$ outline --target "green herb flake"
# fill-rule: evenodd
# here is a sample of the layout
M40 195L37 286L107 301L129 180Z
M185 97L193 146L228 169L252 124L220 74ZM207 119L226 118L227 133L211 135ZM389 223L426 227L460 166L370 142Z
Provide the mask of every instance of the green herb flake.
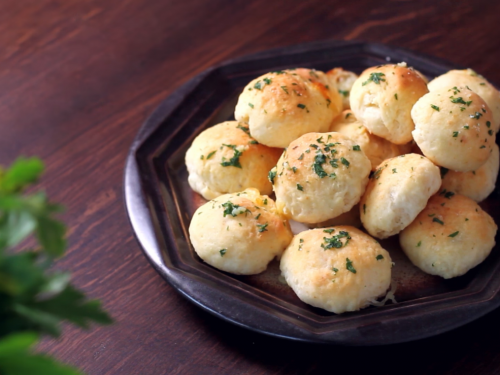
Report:
M459 132L458 131L454 131L453 133L453 137L458 137Z
M422 241L419 241L417 245L417 247L420 247L422 243Z
M262 233L263 232L268 231L267 228L269 224L267 223L263 224L258 224L256 225L258 229L258 232Z
M247 134L250 135L249 127L244 126L240 124L239 125L238 123L237 128L242 130L243 131Z
M277 172L275 168L274 168L270 170L268 174L268 180L273 184L274 184L274 180L277 174Z
M398 99L398 94L396 93L395 92L394 96L397 101Z
M476 120L480 119L481 115L482 117L482 113L478 112L474 112L476 113L469 115L469 117L473 119L478 119Z
M254 108L254 104L250 103L247 104L253 109Z
M222 249L219 251L222 258L225 254L226 254L227 250L228 249Z
M376 261L384 259L383 255L380 254L376 256L376 260L378 260Z
M336 273L339 271L337 268L333 267L332 266L332 270L335 274Z
M345 97L348 97L349 93L349 91L345 90L340 90L339 88L338 92Z
M441 109L437 106L432 104L431 105L430 104L431 108L439 112L440 110Z
M273 82L272 81L271 79L266 77L266 78L263 79L264 82L268 85L269 85Z
M332 228L328 229L324 229L323 232L330 234L334 232L336 230Z
M397 169L395 168L393 169L392 170L393 174L397 173Z
M370 73L370 76L367 81L363 82L362 85L363 86L367 85L368 83L372 82L376 84L380 84L380 82L384 82L387 81L383 78L381 77L385 77L385 73L375 72L374 73Z
M201 160L204 160L204 156L202 154L200 157Z
M350 163L347 159L346 159L343 157L339 158L341 159L341 163L345 165L347 169L348 167L349 169Z
M359 145L354 145L353 148L354 151L361 151L361 149Z
M288 86L280 86L283 91L287 94L289 94L287 87Z
M254 84L254 88L258 90L261 90L262 88L262 84L260 80L258 81Z
M304 154L303 152L299 157L298 160L303 160Z
M439 219L436 217L434 217L432 221L435 222L440 223L438 224L444 225L444 222Z
M264 205L267 205L268 204L268 200L266 197L264 200Z
M328 175L324 170L322 166L326 161L326 156L320 152L320 153L315 156L314 162L312 165L313 170L320 178L324 178Z
M228 215L235 217L238 215L250 212L249 210L244 207L240 206L229 201L227 202L222 204L223 209L224 207L223 216L225 217Z
M222 160L221 165L224 167L233 166L241 169L242 167L239 161L239 158L242 154L242 152L237 149L235 145L225 144L222 145L229 148L230 148L234 150L234 155L228 160L224 157L222 157Z
M258 220L261 215L261 213L260 213L254 218L257 220Z
M216 150L211 152L207 155L206 160L209 160L216 152Z
M302 109L306 109L307 113L309 113L309 111L307 107L306 106L306 105L300 103L296 105L298 106L297 107Z
M303 191L303 187L299 184L297 182L296 188L297 186L297 190L302 191Z
M487 146L483 145L479 148L482 149L487 148L485 147Z
M320 246L325 250L335 248L339 248L347 246L348 243L351 238L348 232L344 231L340 231L338 234L333 236L329 238L325 237L323 237L324 243ZM345 242L343 243L342 244L341 238L346 238Z
M454 232L447 236L452 238L458 235L459 233L459 231L455 231L457 232Z
M467 130L469 130L470 126L469 128L469 125L464 125L463 128Z
M486 121L486 125L489 129L491 125L491 122L490 121Z
M345 119L346 119L353 113L350 112L346 114Z
M349 260L349 258L346 258L346 269L351 272L355 274L357 272L353 265L353 261Z
M491 137L493 134L493 130L489 129L491 130L488 130L488 133Z

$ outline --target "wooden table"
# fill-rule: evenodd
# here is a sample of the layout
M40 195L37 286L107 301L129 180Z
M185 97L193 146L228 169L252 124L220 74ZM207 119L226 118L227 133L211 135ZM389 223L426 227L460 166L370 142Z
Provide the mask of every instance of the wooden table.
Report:
M270 48L323 39L356 40L382 42L437 56L472 68L500 84L500 71L497 67L500 59L500 3L488 0L459 1L387 1L353 0L345 2L256 0L248 1L59 0L3 0L0 5L0 163L8 164L18 155L39 155L47 162L47 172L41 184L54 200L64 202L69 211L63 216L70 228L68 255L55 266L73 271L74 282L92 297L101 299L116 321L116 325L84 331L68 326L60 340L45 340L42 349L90 374L318 374L335 372L397 374L481 374L500 373L500 309L464 327L433 338L397 346L356 348L311 345L266 337L226 323L195 307L175 292L149 265L134 238L124 210L122 188L124 160L128 149L142 122L161 100L194 75L223 60Z

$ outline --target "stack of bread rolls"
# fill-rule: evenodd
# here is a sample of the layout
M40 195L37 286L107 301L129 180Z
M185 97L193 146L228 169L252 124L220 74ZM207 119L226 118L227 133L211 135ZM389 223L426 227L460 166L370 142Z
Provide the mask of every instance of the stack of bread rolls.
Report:
M376 240L398 235L403 250L412 263L427 273L447 278L460 276L486 259L494 246L497 227L493 220L478 204L494 190L499 168L499 150L494 138L500 127L500 93L483 77L471 70L453 70L429 82L425 76L403 63L371 67L358 75L338 67L328 72L302 68L273 71L254 79L242 91L235 109L235 119L208 128L196 137L185 155L190 187L209 201L195 211L189 230L192 246L203 261L223 271L243 275L262 273L274 258L279 258L281 271L287 283L304 303L336 313L355 311L374 304L388 293L391 285L391 255ZM310 229L293 235L289 220L306 224Z

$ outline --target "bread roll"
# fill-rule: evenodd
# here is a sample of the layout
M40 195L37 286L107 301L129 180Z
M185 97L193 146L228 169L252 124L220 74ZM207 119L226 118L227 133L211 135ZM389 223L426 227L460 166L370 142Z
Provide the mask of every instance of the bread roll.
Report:
M366 191L361 200L360 205L361 220L365 228L371 235L381 239L397 234L412 222L415 218L425 207L429 198L440 189L441 182L440 171L434 164L424 157L416 154L407 154L384 161L375 172L369 182Z
M200 194L206 199L213 199L222 194L241 191L246 188L254 187L266 194L271 194L272 186L267 178L268 172L275 165L283 150L268 147L258 143L248 134L248 124L232 121L228 121L214 126L205 130L196 137L186 154L185 160L189 175L188 181L192 189Z
M359 120L367 127L370 132L395 144L405 144L411 141L414 124L410 114L411 109L417 100L428 92L427 86L421 76L412 69L401 65L384 65L366 69L354 83L351 91L350 100L351 109Z
M464 70L452 70L432 80L428 85L429 90L432 91L440 89L448 89L455 86L468 87L482 98L486 103L492 112L493 119L492 124L493 131L498 132L500 125L500 92L483 77L484 76L479 75L471 69L466 69Z
M475 170L485 163L493 149L495 134L492 125L492 114L484 101L474 92L464 87L436 89L420 98L413 108L411 114L416 126L412 134L415 141L425 156L438 165L455 171L466 172Z
M312 229L296 235L282 256L280 264L281 271L288 284L302 301L310 305L338 314L348 311L356 311L367 306L381 296L385 294L391 283L391 270L392 264L390 254L381 247L379 243L369 236L354 227L346 226L339 226L326 229Z
M440 276L446 279L462 275L480 263L488 256L495 244L495 236L497 227L492 218L473 200L464 196L443 190L440 194L433 196L429 201L426 207L409 226L400 233L400 243L403 250L410 259L412 263L427 273Z
M354 72L348 71L341 68L335 68L325 73L332 87L336 87L342 98L342 103L343 109L350 109L350 92L354 82L358 77Z
M272 147L287 147L289 143L304 134L311 132L326 132L331 122L342 110L342 98L335 88L330 87L326 75L320 71L305 69L294 69L268 73L252 81L245 87L238 100L235 110L235 118L240 121L248 123L251 135L260 143Z
M273 258L281 256L282 252L290 242L293 236L287 221L278 214L273 200L266 196L261 196L256 189L247 189L241 193L223 195L214 200L208 202L196 210L189 227L190 238L195 251L205 262L218 269L235 274L244 275L258 274L266 269L268 264Z
M270 175L273 182L278 209L287 217L303 223L318 223L335 217L350 210L359 200L365 188L371 168L370 162L361 149L356 143L339 133L309 133L292 142L278 162L276 170L272 170Z

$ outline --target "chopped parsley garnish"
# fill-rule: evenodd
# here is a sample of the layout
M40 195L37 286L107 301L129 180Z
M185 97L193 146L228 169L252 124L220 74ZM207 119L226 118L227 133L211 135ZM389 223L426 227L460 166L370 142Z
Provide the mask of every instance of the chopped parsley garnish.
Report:
M455 195L455 193L451 191L446 191L448 190L444 189L438 194L443 195L444 195L445 198L450 199Z
M349 91L345 90L338 90L339 93L345 97L347 97L349 95Z
M458 131L454 131L453 133L453 137L457 137L459 133Z
M242 130L247 134L250 135L249 127L243 126L240 124L238 124L237 127L238 128Z
M398 94L396 93L395 92L394 96L397 101L398 99Z
M383 73L377 72L373 72L375 73L370 73L370 76L367 81L363 82L362 85L363 86L364 86L369 83L372 82L376 84L380 84L380 82L382 82L386 81L383 77L386 75Z
M335 159L330 160L330 162L329 162L332 167L337 168L338 168L338 159L334 158Z
M346 114L345 119L347 119L352 113L351 114L350 112Z
M297 167L293 166L292 169L293 173L296 173L297 169Z
M336 230L332 228L330 229L324 229L323 232L330 234L334 232Z
M384 259L383 255L380 254L376 256L376 260L380 260Z
M333 267L332 266L332 270L335 274L336 273L339 271L337 268Z
M315 173L321 178L323 178L327 176L327 174L324 170L322 166L326 161L326 157L324 154L320 153L315 156L315 160L312 166L312 167Z
M310 144L309 146L313 148L318 149L318 145L314 144Z
M395 168L393 169L392 170L393 174L397 173L397 169Z
M270 85L272 81L271 79L266 77L266 78L263 79L264 82L268 85Z
M235 217L240 214L246 213L250 211L244 207L240 206L229 201L227 202L222 204L222 207L224 207L223 216L230 215L233 217Z
M254 105L252 103L248 103L248 105L252 108L254 108Z
M461 97L454 98L452 95L450 98L452 103L464 104L468 106L473 102L471 101L466 101Z
M341 163L345 165L347 169L348 167L349 169L350 162L346 159L343 157L339 158L341 159Z
M483 145L479 148L482 149L487 148L485 147L487 146Z
M267 197L265 200L264 198L264 205L267 205L268 203Z
M218 252L220 252L221 257L225 255L227 251L227 249L222 249Z
M229 166L233 166L238 168L242 168L242 167L239 161L239 157L242 155L242 151L237 150L236 146L234 145L223 144L223 146L225 146L234 150L234 155L228 160L224 157L222 157L222 160L221 165L225 167Z
M486 125L489 129L491 125L491 122L490 121L486 121Z
M254 218L257 220L258 220L261 215L261 213L260 213Z
M327 104L327 107L328 109L331 104L331 101L328 97L326 100Z
M430 107L439 112L440 110L440 108L438 106L431 104Z
M317 141L319 143L324 143L322 140L323 136L322 136L318 138Z
M217 151L213 151L211 152L207 155L206 160L210 159L216 152Z
M417 245L417 247L420 247L422 242L423 241L419 241Z
M459 231L455 231L457 232L454 232L447 236L452 238L458 235L459 233Z
M439 219L436 217L434 217L432 221L435 222L440 223L438 224L444 225L444 222Z
M354 145L353 148L354 151L361 151L361 149L359 145Z
M480 118L482 115L483 114L479 112L475 112L475 113L470 115L469 117L475 119L480 119Z
M351 272L355 274L357 272L353 265L353 262L347 258L346 259L346 269Z
M467 130L469 130L469 125L464 125L463 128Z
M333 236L329 238L325 237L323 238L324 242L325 243L320 246L325 250L335 248L340 248L347 245L351 237L350 237L348 232L344 231L340 231L338 234ZM342 243L341 239L346 237L346 242Z
M268 178L271 183L274 184L274 180L277 174L277 172L274 168L270 170L268 174Z
M300 103L296 105L298 106L297 107L302 109L306 109L306 110L309 114L309 111L306 106L306 105Z
M260 80L258 81L254 84L254 88L260 90L262 89L262 84Z
M297 186L296 184L297 188L297 190L303 191L303 187L299 184L297 182Z
M493 131L491 130L492 129L488 130L488 133L490 136L493 135Z
M287 87L288 86L280 86L283 91L287 94L289 94Z
M256 225L258 229L258 232L263 232L267 231L267 229L268 223L264 223L266 224L258 224Z
M303 160L304 154L303 152L299 157L298 160Z

